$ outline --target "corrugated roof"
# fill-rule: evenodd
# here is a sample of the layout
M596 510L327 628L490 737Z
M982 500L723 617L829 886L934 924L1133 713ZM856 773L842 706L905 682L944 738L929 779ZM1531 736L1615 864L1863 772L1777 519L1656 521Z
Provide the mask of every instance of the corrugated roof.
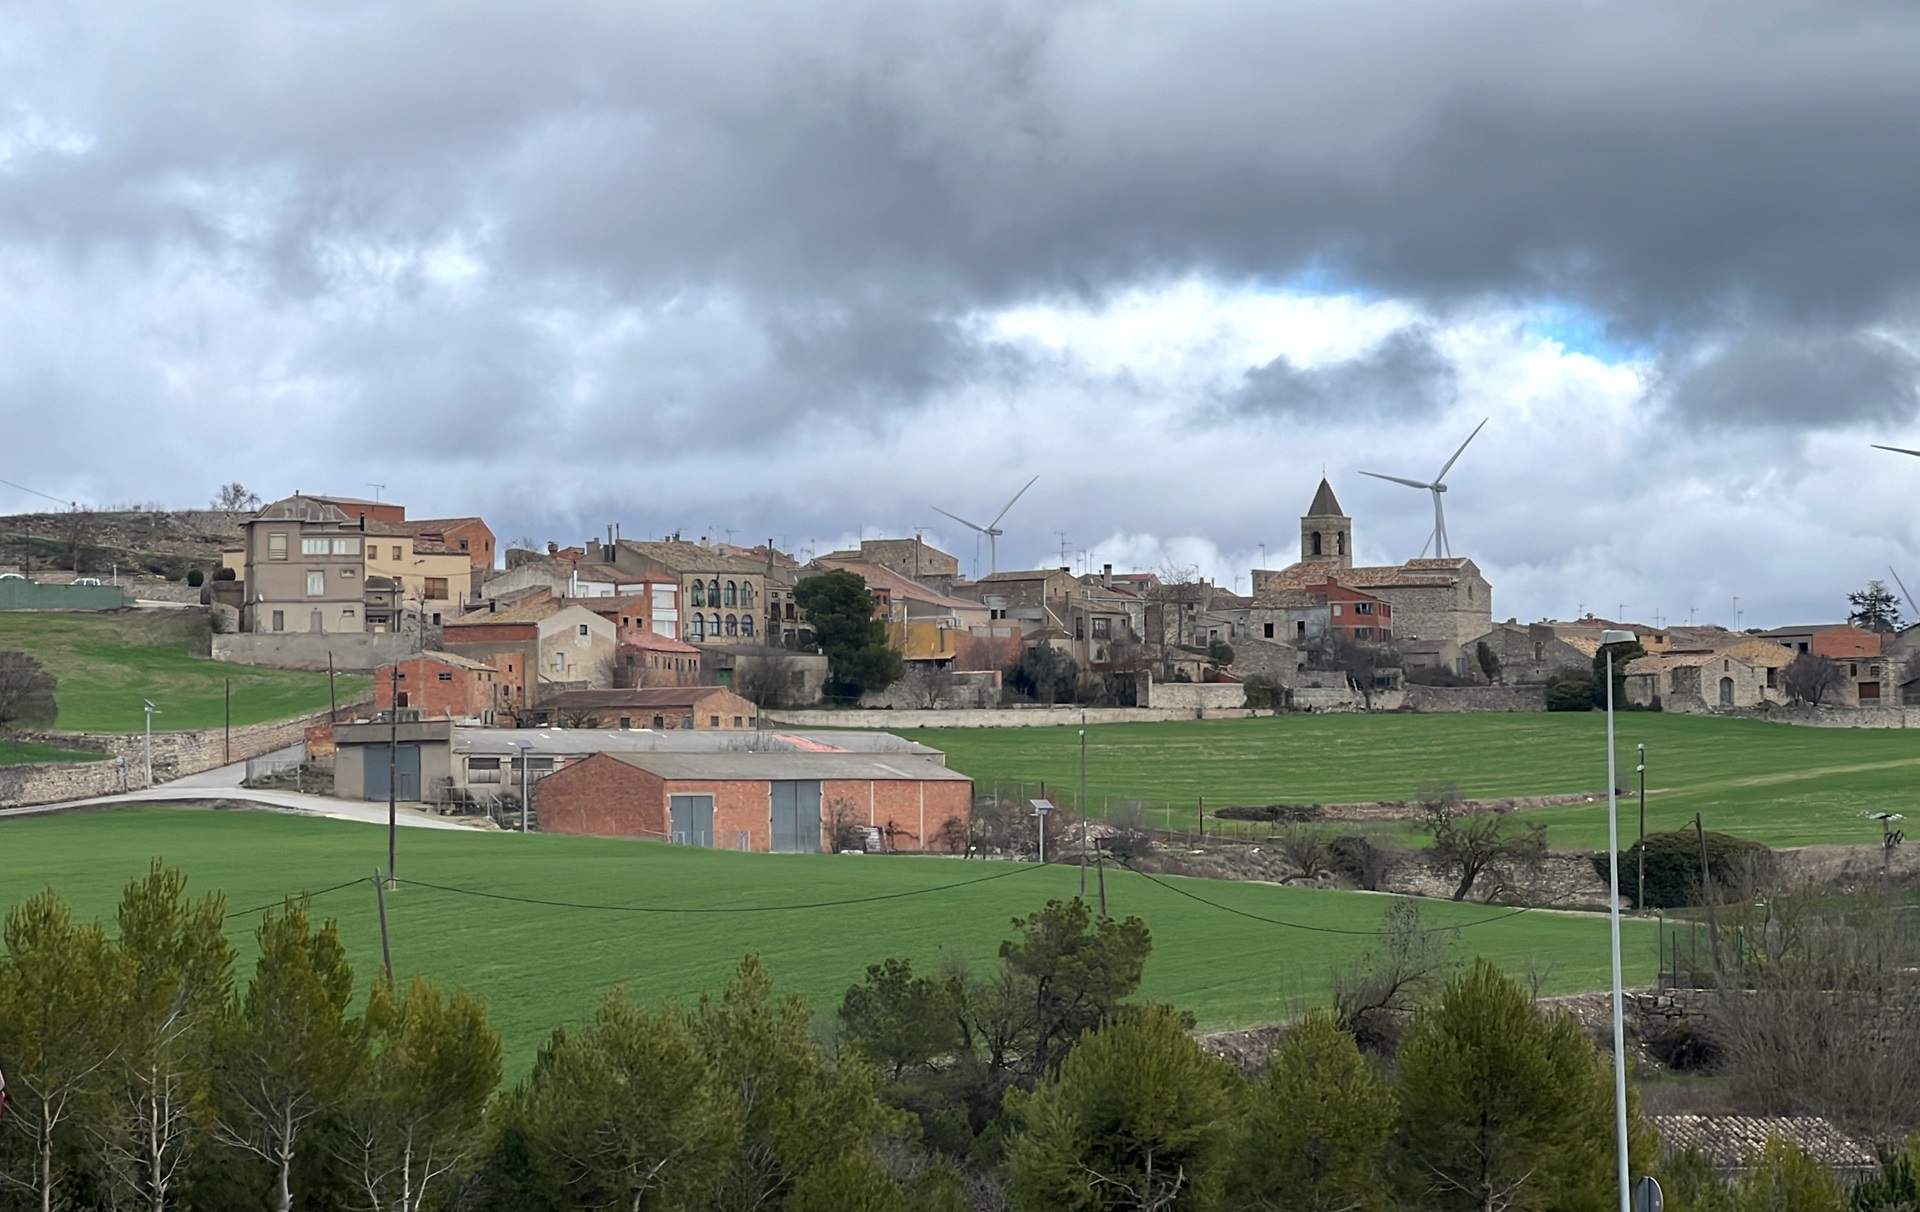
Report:
M479 671L487 671L493 669L489 664L460 655L438 650L428 650L420 654L423 658L461 668Z
M1306 515L1312 517L1336 516L1345 517L1344 513L1327 479L1323 477L1320 481Z
M346 514L336 506L322 499L294 495L272 503L262 508L250 521L255 522L296 522L308 524L346 526L351 523Z
M1756 1165L1769 1142L1776 1138L1800 1147L1816 1161L1830 1168L1865 1168L1878 1164L1874 1152L1827 1120L1812 1116L1770 1117L1727 1115L1673 1114L1648 1117L1667 1149L1676 1151L1690 1149L1700 1152L1718 1169L1746 1169Z
M818 752L884 754L941 759L941 751L885 732L828 732L797 730L762 731L544 728L514 729L454 727L452 748L455 753L485 756L510 754L523 745L536 755L585 754L626 750L658 752L704 752L753 748L796 749Z
M621 646L649 651L669 652L682 655L698 655L701 650L693 645L674 638L648 631L639 633L621 642Z
M667 779L873 780L971 782L969 777L927 759L904 756L877 757L865 754L809 752L740 752L684 753L623 751L607 753L610 758Z
M447 621L445 626L450 628L473 625L521 624L541 622L566 607L558 600L549 598L529 603L519 604L499 609L489 610L483 607Z

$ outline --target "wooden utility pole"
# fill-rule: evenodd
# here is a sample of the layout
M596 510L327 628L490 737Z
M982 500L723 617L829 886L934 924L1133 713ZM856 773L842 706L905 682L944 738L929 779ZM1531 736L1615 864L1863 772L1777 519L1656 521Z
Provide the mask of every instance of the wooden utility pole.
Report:
M399 669L397 660L392 667L390 683L390 697L389 716L390 728L388 780L389 784L389 835L388 839L389 861L387 868L387 880L392 881L396 872L397 846L397 742Z
M387 881L382 879L380 872L376 870L373 879L376 895L378 918L381 936L383 964L389 990L393 989L394 983L389 934L384 895Z

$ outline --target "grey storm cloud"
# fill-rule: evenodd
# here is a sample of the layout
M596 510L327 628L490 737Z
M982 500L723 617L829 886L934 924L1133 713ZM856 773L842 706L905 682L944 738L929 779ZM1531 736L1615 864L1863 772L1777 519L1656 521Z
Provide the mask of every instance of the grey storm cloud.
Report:
M1394 3L853 0L682 5L614 0L133 5L6 5L0 31L0 453L0 475L100 501L202 494L221 479L406 483L415 500L503 515L502 530L600 520L624 501L659 521L837 533L851 514L913 525L932 492L963 501L1033 465L1032 531L1216 533L1222 544L1280 543L1300 488L1143 489L1137 466L1215 469L1249 457L1244 443L1205 432L1223 410L1285 426L1295 472L1365 443L1329 411L1452 431L1470 368L1449 363L1419 322L1346 363L1267 362L1221 390L1153 404L1150 389L983 337L979 317L1022 305L1094 306L1123 292L1194 279L1397 299L1438 326L1483 308L1572 308L1641 349L1657 379L1640 417L1682 416L1693 432L1762 419L1779 429L1901 423L1914 415L1912 363L1891 331L1920 313L1919 6L1897 0L1807 6L1790 0ZM1496 422L1484 458L1539 466L1553 431L1503 452ZM253 410L276 419L238 435L219 420ZM136 450L110 440L133 417L151 437ZM1405 524L1417 548L1419 502L1394 500Z
M1232 412L1257 415L1318 416L1347 411L1363 415L1413 417L1423 416L1450 405L1457 396L1457 376L1454 366L1435 345L1429 328L1417 325L1397 329L1371 349L1351 359L1303 369L1283 357L1248 371L1242 381L1223 401Z
M1656 391L1672 414L1695 426L1801 426L1815 421L1824 426L1866 422L1883 425L1911 423L1920 411L1920 359L1905 347L1885 337L1859 333L1813 333L1762 331L1741 335L1664 371Z

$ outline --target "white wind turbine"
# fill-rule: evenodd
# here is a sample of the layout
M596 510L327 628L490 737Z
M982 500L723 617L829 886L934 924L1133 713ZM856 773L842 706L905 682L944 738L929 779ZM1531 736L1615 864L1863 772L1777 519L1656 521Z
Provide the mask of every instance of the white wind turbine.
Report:
M989 576L997 569L997 538L1005 532L998 526L1017 501L1037 480L1037 474L1019 490L987 525L981 526L935 505L936 511L986 537L989 543Z
M1361 474L1428 491L1432 494L1435 517L1434 529L1421 550L1421 558L1425 556L1430 545L1436 557L1445 558L1452 554L1447 535L1442 496L1447 490L1445 476L1474 438L1487 422L1489 418L1483 420L1445 463L1430 483L1381 473L1365 472Z

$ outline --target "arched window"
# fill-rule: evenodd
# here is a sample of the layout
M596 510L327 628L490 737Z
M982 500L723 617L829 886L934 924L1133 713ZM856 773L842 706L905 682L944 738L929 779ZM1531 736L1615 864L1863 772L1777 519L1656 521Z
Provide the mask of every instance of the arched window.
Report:
M692 629L692 634L691 638L697 641L705 638L704 616L696 613L691 617Z
M1322 554L1322 535L1318 532L1311 533L1311 555L1318 556Z
M708 635L718 639L722 634L722 628L721 617L717 612L708 616Z
M740 631L741 635L751 638L754 634L753 616L749 614L741 616L740 621Z
M729 636L738 636L738 620L736 615L730 613L725 616L725 634Z
M721 605L721 589L716 577L708 582L708 605L716 607Z
M725 584L724 597L724 604L730 607L738 605L737 588L736 582L730 580Z
M754 591L750 582L742 582L740 588L740 604L743 608L752 609L754 602Z
M1337 554L1342 555L1346 555L1346 534L1342 532L1336 535L1337 543Z
M704 606L706 603L703 583L696 580L691 587L691 606Z

